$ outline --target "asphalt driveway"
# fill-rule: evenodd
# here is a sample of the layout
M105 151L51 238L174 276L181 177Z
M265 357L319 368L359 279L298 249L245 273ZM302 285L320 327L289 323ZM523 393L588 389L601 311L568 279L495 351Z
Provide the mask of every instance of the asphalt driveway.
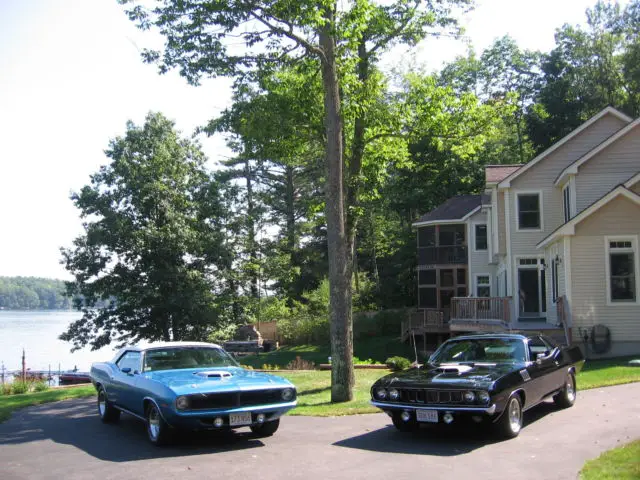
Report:
M585 461L619 444L640 437L640 383L580 392L576 406L567 410L557 411L551 402L525 414L525 426L517 440L499 441L489 435L468 430L424 429L415 435L397 432L386 415L380 414L325 418L288 416L283 419L279 430L272 438L258 439L243 431L225 435L185 435L172 447L158 448L147 443L143 423L124 415L118 425L102 425L95 412L94 399L73 400L29 408L18 412L8 421L0 425L0 479L150 479L157 480L174 478L263 479L361 479L480 478L573 479Z

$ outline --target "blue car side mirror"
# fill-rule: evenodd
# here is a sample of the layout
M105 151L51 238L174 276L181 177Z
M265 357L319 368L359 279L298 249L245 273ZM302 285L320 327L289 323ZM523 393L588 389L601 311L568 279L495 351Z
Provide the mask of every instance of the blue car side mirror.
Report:
M126 374L132 373L131 372L131 368L127 367L123 368L122 367L121 372L122 372Z

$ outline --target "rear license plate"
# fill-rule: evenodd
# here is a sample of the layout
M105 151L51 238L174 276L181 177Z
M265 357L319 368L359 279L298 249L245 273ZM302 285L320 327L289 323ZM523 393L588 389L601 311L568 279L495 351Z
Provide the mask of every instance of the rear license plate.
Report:
M246 413L229 414L229 422L230 426L248 425L252 423L251 412L244 412Z
M417 421L422 422L438 423L438 410L416 410L416 415Z

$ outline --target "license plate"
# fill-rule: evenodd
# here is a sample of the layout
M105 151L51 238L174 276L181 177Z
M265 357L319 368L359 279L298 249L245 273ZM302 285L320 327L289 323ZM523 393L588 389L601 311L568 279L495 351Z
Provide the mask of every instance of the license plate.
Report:
M438 410L416 410L416 415L417 421L422 422L438 423Z
M246 413L229 414L229 422L230 426L248 425L252 423L251 412L244 412Z

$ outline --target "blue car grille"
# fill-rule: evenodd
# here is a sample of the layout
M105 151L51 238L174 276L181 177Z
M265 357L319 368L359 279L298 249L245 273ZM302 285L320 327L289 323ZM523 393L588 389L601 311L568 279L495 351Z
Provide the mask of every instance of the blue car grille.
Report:
M263 405L283 402L281 395L282 389L269 389L263 390L223 393L212 393L189 395L190 405L190 410L217 409L222 409L242 407L257 405Z
M400 395L400 401L407 403L434 404L457 404L464 403L463 398L463 392L456 390L437 390L415 389L399 389Z

